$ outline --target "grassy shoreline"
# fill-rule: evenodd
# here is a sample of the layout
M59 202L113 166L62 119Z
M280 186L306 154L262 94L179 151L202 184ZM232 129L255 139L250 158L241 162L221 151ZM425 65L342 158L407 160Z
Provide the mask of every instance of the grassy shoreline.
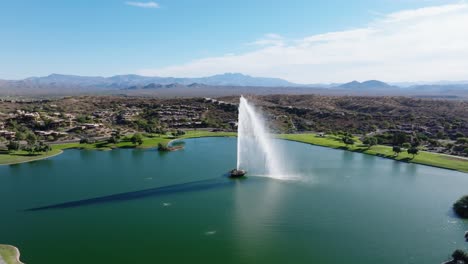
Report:
M303 143L355 152L382 157L398 161L425 165L464 172L468 172L468 160L466 159L440 154L422 151L414 158L405 152L400 153L396 158L391 147L387 146L379 145L369 148L356 139L356 144L351 146L347 146L342 142L340 137L330 135L323 137L318 136L315 134L308 133L306 134L281 134L276 136L281 139L289 140ZM159 143L166 145L173 141L182 139L206 137L236 137L236 132L220 132L198 131L188 131L185 135L176 138L171 136L155 136L143 138L143 144L138 146L132 143L128 137L116 144L112 144L105 142L99 142L91 144L69 143L52 145L52 150L47 153L34 156L30 156L26 153L21 151L9 154L0 154L0 165L9 165L43 159L58 155L67 149L98 150L109 150L117 148L150 148L157 147Z
M454 156L445 155L431 152L421 151L414 158L405 151L394 157L394 153L391 146L377 145L369 148L356 139L356 144L349 146L347 146L342 142L340 137L336 136L330 136L320 137L314 134L282 134L277 136L282 139L326 147L337 149L341 149L353 152L357 152L365 154L377 156L403 162L425 165L434 167L459 171L467 173L468 171L468 160Z
M2 259L8 264L23 264L20 260L20 253L18 249L18 248L15 247L10 245L0 245L0 258L4 258Z
M155 135L151 137L143 137L143 143L140 145L136 145L132 143L129 136L123 138L120 142L115 144L109 143L103 141L89 144L81 144L78 142L73 143L55 144L51 145L52 150L46 153L42 153L33 155L28 154L26 151L16 151L9 153L0 154L0 165L11 165L34 161L49 158L61 154L65 150L69 149L92 150L99 150L104 151L119 148L152 148L157 147L159 143L166 145L172 141L190 138L211 137L235 137L237 133L231 132L221 132L199 131L188 131L185 135L178 137L166 136L161 136Z

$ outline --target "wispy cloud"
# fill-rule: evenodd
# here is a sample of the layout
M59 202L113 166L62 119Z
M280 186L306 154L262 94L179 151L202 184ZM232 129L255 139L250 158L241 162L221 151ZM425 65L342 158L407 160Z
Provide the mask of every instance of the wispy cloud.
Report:
M279 45L284 45L284 38L277 34L272 33L264 35L262 38L261 38L253 42L247 44L252 45L260 46Z
M298 40L288 40L278 35L269 34L254 42L256 48L252 51L234 55L203 58L183 64L155 69L140 70L140 74L166 76L203 76L226 72L240 72L252 75L280 77L293 81L303 83L328 82L340 82L354 80L381 79L386 81L445 80L455 80L468 79L468 33L468 3L463 2L459 4L444 5L397 12L383 15L373 20L365 27L335 32L325 32L321 34L304 37Z
M160 7L158 3L154 2L125 2L126 5L128 5L143 8L158 8Z

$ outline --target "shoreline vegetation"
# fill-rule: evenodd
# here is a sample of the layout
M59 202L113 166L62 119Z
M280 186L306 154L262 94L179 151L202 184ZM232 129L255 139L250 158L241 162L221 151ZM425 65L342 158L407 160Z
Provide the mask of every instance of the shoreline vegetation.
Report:
M468 159L461 157L454 156L424 151L419 151L417 155L413 155L403 151L397 155L395 155L393 148L389 146L381 145L375 145L370 147L364 144L357 138L353 138L355 144L347 145L343 142L341 137L332 135L323 136L307 133L309 134L283 134L279 135L279 138L309 144L361 153L380 157L402 162L411 163L458 171L468 173Z
M0 245L0 260L2 260L7 264L25 264L20 261L20 254L19 249L13 246L9 245Z
M278 134L277 137L281 139L293 141L320 146L377 156L403 162L425 165L468 173L468 159L461 157L447 155L423 151L414 156L404 151L396 155L391 146L375 145L370 147L364 144L357 138L353 138L354 144L345 144L341 137L333 135L322 135L310 133L303 134ZM111 143L104 141L82 144L78 142L74 143L54 144L51 151L35 155L30 155L26 152L22 151L18 151L6 154L0 154L0 165L10 165L44 159L60 154L67 149L96 150L109 150L117 148L157 148L161 145L166 146L170 145L174 141L191 138L210 137L234 137L238 134L234 132L219 132L201 131L191 130L178 137L163 135L143 135L141 144L138 145L132 142L131 137L127 136L117 143Z

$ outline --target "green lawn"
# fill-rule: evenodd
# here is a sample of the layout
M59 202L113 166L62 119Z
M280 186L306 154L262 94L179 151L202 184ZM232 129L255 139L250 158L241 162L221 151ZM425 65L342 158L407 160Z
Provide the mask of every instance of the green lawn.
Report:
M80 149L86 149L90 150L94 149L101 150L108 150L118 148L148 148L157 147L159 143L166 144L173 140L178 139L190 138L209 137L221 137L236 136L236 133L232 132L221 132L199 131L187 131L185 135L176 138L172 136L166 135L159 136L155 134L150 137L146 136L143 137L143 145L137 145L133 144L130 140L131 137L129 136L122 138L120 142L116 144L113 144L105 142L99 142L91 144L70 143L53 145L52 148L55 149L69 149L73 148Z
M356 138L356 144L348 147L342 142L340 137L329 135L331 136L320 137L314 134L281 134L279 138L327 147L345 149L350 151L363 153L371 155L374 155L396 160L407 162L427 165L444 168L456 170L464 172L468 172L468 160L451 156L448 156L422 151L417 155L414 158L405 152L400 153L397 157L395 157L391 147L379 145L371 147L370 149L365 146Z
M14 247L6 245L0 245L0 255L7 264L22 264L22 263L17 261L17 253Z
M25 151L15 151L11 153L1 153L0 156L0 165L13 164L31 161L41 159L59 154L63 151L61 149L53 148L52 150L46 153L37 154L31 155Z

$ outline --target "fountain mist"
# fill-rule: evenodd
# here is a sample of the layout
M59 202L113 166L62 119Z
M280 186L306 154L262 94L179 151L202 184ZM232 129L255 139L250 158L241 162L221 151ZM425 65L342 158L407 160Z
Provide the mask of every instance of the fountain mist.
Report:
M276 178L285 178L286 174L284 172L278 150L277 143L272 137L265 125L264 117L251 105L248 102L243 96L240 99L239 111L237 149L237 169L247 170L252 175L264 175Z

